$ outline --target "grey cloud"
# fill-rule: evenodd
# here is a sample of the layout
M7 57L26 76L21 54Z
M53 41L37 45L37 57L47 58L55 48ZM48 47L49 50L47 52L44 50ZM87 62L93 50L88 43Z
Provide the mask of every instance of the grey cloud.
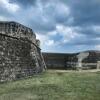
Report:
M38 0L10 0L11 3L16 3L20 5L21 7L26 8L31 6L35 6L37 1Z
M95 38L100 37L100 34L96 32L92 29L91 28L92 25L100 25L100 1L98 0L10 0L11 3L17 3L21 8L21 10L15 14L11 14L4 9L0 9L0 15L7 16L12 20L13 19L16 21L23 23L26 25L30 25L30 26L35 32L39 32L39 34L43 33L47 34L47 33L55 30L56 32L56 25L61 24L70 27L74 27L78 26L79 28L75 30L80 36L80 34L84 35L84 36L79 39L80 38L75 37L75 39L71 40L69 44L89 45L95 45L100 43L100 41L95 39ZM64 12L63 6L64 4L64 7L69 7L70 12L69 16L66 9ZM74 20L70 22L69 20L71 19L72 17ZM85 39L84 37L85 36ZM59 40L60 42L60 39ZM83 39L85 40L82 40Z
M50 31L55 30L55 24L51 22L43 23L44 22L40 20L42 19L38 19L37 21L33 20L29 20L31 21L28 23L32 24L30 26L37 32L43 33L46 32Z
M30 23L32 28L37 31L41 31L39 32L43 31L47 32L52 31L56 29L56 25L58 24L62 24L66 21L65 20L67 21L68 17L66 4L65 6L63 3L62 7L59 6L61 5L60 2L53 2L52 0L48 0L50 1L43 3L44 2L39 2L38 0L39 5L38 3L37 6L30 9L34 10L31 12L31 16L33 16L29 19L29 23ZM60 8L64 8L63 7L64 5L65 9L66 10Z
M9 17L12 15L4 8L0 7L0 14L1 16L5 16L6 18L6 16Z
M75 42L71 44L78 45L88 45L86 46L95 45L93 46L97 45L100 45L100 40L90 39L85 40L75 41Z
M71 46L74 45L72 46L78 45L83 46L81 45L90 46L100 45L100 39L92 38L87 36L85 37L84 36L77 38L77 37L74 39L64 44Z
M14 17L15 16L6 9L7 8L0 7L0 17L4 17L5 21L7 19L8 20L12 20ZM6 18L6 19L5 20L5 18Z
M71 9L71 13L74 18L74 23L72 24L77 25L87 25L96 24L94 25L100 24L100 1L98 0L76 0L74 3L73 0L70 0L69 4Z

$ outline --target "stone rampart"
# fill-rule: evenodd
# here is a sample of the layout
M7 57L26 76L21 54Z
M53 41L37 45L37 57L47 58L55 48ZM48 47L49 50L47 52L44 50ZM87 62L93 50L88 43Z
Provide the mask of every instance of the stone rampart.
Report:
M19 78L33 75L33 74L42 72L44 70L45 66L41 52L41 50L38 43L37 42L36 37L32 30L32 29L26 27L18 23L14 22L0 22L0 81L6 81L15 80Z

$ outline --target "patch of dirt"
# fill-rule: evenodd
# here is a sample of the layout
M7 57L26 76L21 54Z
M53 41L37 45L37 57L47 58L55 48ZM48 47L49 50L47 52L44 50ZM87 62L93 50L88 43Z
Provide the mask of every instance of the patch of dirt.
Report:
M60 73L67 72L100 72L100 69L94 69L90 70L78 70L80 71L76 70L49 70L47 71L51 73L54 72Z

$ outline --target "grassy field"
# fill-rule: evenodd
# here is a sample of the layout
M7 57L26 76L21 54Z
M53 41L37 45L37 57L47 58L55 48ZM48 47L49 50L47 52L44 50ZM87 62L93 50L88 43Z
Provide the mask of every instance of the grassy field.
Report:
M55 71L45 71L47 72L43 73L40 75L33 76L32 78L26 79L21 80L12 82L4 83L0 84L0 100L100 100L100 72L69 72L63 71L65 72Z

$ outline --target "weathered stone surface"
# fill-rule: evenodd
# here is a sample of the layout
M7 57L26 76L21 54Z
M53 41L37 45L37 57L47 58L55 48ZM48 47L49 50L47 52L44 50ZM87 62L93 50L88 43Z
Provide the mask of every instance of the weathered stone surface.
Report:
M36 40L36 36L35 35L32 31L32 30L20 24L13 22L0 22L0 81L4 81L15 80L19 78L33 75L33 74L42 72L44 70L45 66L41 53L41 50L38 43L40 42ZM12 27L14 28L11 28Z

